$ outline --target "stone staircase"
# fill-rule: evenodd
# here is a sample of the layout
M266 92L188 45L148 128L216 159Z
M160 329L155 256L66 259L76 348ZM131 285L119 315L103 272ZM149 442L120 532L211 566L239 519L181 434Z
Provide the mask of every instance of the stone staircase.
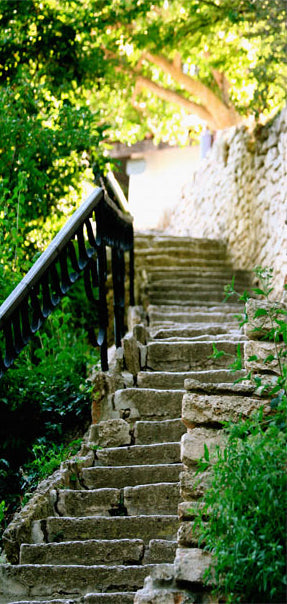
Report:
M228 383L234 379L228 370L229 357L211 358L214 341L220 349L234 356L238 345L242 346L244 338L234 317L242 309L235 303L223 304L223 286L232 280L233 271L227 260L225 245L218 241L194 240L147 233L137 235L135 242L138 307L130 314L130 333L125 336L122 349L118 349L107 391L101 401L101 423L92 426L84 450L85 455L70 464L69 480L58 479L44 492L50 503L41 507L49 513L31 515L23 534L18 565L13 554L9 558L13 563L0 566L0 603L107 604L131 604L147 576L158 577L168 573L175 556L178 529L179 477L182 467L180 455L180 440L186 429L180 418L185 379L209 383ZM237 272L234 279L238 289L248 287L248 273ZM14 533L20 534L24 520L20 518L17 530L6 533L6 544L12 541ZM198 589L198 602L205 602L205 594ZM159 601L170 603L168 598Z

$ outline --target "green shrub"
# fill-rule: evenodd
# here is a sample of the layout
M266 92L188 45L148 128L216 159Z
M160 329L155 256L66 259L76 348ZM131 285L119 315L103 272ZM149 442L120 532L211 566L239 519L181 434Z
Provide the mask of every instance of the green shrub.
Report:
M258 394L269 398L272 412L268 417L263 414L263 407L249 419L225 426L227 438L225 448L217 449L211 463L211 455L205 445L205 455L199 466L199 472L211 469L208 488L204 496L204 504L195 523L200 527L199 543L213 554L213 563L206 576L207 580L215 577L216 591L229 603L281 604L286 601L286 517L287 495L286 460L287 430L286 420L287 394L287 358L286 311L270 301L272 289L272 270L256 267L255 272L261 286L253 289L253 293L271 303L257 306L253 317L248 317L246 312L238 317L241 325L260 317L263 325L255 328L255 332L260 330L262 338L274 343L274 353L265 357L266 371L265 378L251 372L242 379L253 380ZM268 374L268 364L277 360L278 376ZM242 368L242 360L239 352L236 361L230 365L231 370ZM227 298L234 293L233 283L226 288ZM249 295L246 291L239 299L245 303ZM224 354L214 346L214 356ZM248 361L257 361L255 355Z
M227 427L228 441L224 450L217 450L216 458L212 466L212 476L211 483L205 495L205 501L201 519L201 540L212 554L215 561L214 570L219 592L225 594L230 604L236 602L281 603L285 601L286 585L286 548L285 531L287 494L286 465L286 399L274 416L267 421L261 412L256 414L250 420ZM207 513L210 518L206 524Z

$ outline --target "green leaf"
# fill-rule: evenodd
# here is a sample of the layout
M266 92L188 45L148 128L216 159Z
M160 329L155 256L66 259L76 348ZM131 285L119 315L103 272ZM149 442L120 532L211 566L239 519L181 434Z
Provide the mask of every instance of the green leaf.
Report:
M253 316L255 318L262 316L264 316L268 315L268 314L267 310L262 308L258 308L255 312Z
M208 463L210 459L209 455L209 451L207 446L204 442L204 458Z
M266 292L263 290L259 288L252 288L252 291L256 294L266 296Z

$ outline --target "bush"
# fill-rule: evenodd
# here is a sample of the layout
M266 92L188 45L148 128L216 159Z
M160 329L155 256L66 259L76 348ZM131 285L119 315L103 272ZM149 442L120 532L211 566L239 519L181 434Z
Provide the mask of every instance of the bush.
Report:
M286 478L286 399L272 418L264 421L262 412L258 413L248 420L227 428L228 439L227 444L223 451L217 450L216 459L212 466L212 477L210 486L205 495L205 502L200 521L201 527L201 542L204 541L208 550L212 553L215 561L214 570L219 592L225 594L228 602L281 603L285 601L286 587L286 545L285 536L287 479ZM208 523L203 521L209 513Z
M26 349L24 349L12 368L5 374L0 383L0 456L4 464L2 472L0 467L0 498L6 501L8 514L12 513L20 502L27 487L35 487L35 463L30 477L28 464L34 460L36 451L46 451L49 459L49 450L54 458L56 449L60 452L72 439L80 437L89 425L91 417L91 383L87 380L88 366L98 364L99 352L88 345L86 332L72 317L70 300L67 298L62 301L62 308L55 311L47 320L44 327Z
M272 289L272 269L257 267L255 273L261 287L253 288L253 293L265 300L263 304L256 304L253 316L238 316L240 324L251 323L256 319L254 333L259 337L274 342L274 353L265 357L266 372L265 376L256 375L252 370L244 379L253 380L258 394L269 398L272 412L267 418L262 409L247 420L225 426L227 438L226 445L222 450L218 448L211 464L209 451L205 445L205 457L200 464L199 472L211 468L208 488L204 496L204 504L196 521L200 529L199 543L213 554L213 563L206 576L209 580L215 577L216 591L225 597L227 602L282 604L286 599L286 516L287 494L286 459L287 431L286 419L287 395L287 370L286 359L287 353L286 310L269 300ZM229 366L231 370L243 368L239 350L236 361ZM277 362L278 375L270 375L268 363ZM234 293L233 283L225 288L227 298ZM244 302L248 300L249 294L245 292L238 299ZM214 356L225 354L214 346ZM255 354L249 361L257 361ZM258 326L258 319L263 323Z

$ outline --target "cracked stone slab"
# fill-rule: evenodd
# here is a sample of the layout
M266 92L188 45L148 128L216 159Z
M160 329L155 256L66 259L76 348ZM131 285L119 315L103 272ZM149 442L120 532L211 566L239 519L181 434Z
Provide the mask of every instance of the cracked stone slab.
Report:
M248 417L254 412L263 406L266 413L271 410L269 402L261 398L253 398L249 396L242 396L218 394L211 394L189 393L183 396L182 407L182 421L187 427L191 429L198 425L222 424L231 421L235 422Z
M204 428L195 428L182 436L181 443L181 461L187 466L193 466L197 464L200 459L204 456L204 446L206 445L209 451L214 451L217 446L222 446L223 442L223 434L221 430L208 429Z
M210 554L198 548L177 548L174 566L175 577L177 581L185 581L192 584L203 584L204 576L205 571L209 568L212 559Z

